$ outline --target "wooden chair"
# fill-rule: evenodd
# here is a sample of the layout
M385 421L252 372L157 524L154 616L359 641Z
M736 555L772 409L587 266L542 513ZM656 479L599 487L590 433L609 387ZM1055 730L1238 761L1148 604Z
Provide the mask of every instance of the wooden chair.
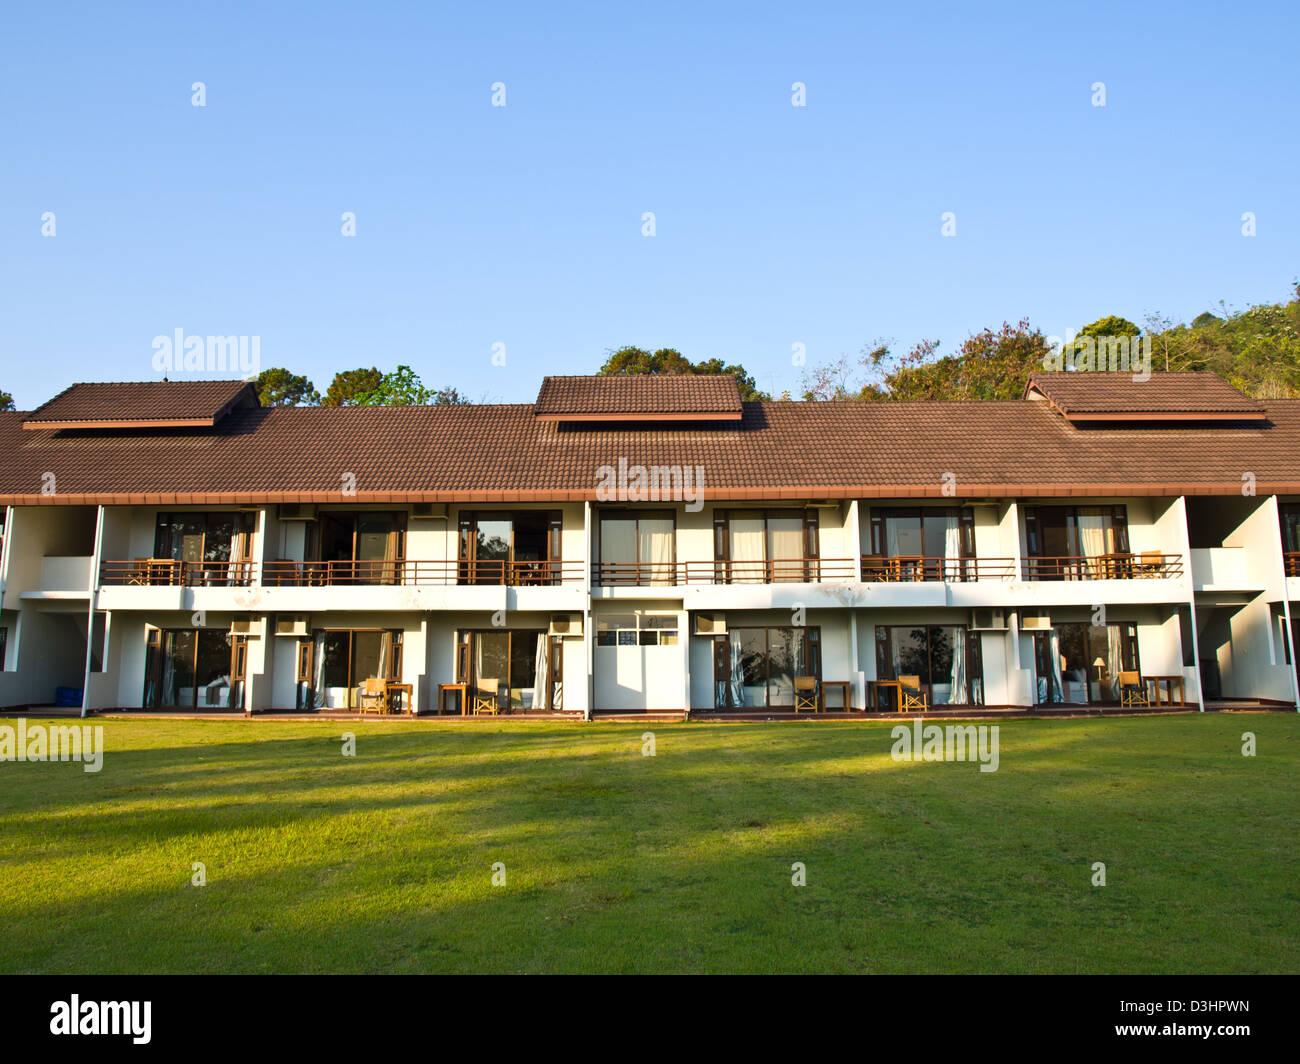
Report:
M817 680L816 676L797 676L794 680L795 704L794 708L796 713L806 709L815 712L821 711Z
M481 678L475 691L474 696L472 710L473 715L497 715L499 711L499 678Z
M897 677L900 688L899 712L919 711L923 712L928 710L928 699L920 687L919 675L901 675Z
M1144 551L1140 554L1137 568L1141 575L1148 576L1162 576L1164 558L1162 553L1158 551Z
M1119 686L1121 706L1127 707L1140 706L1150 706L1150 702L1145 685L1138 671L1130 671L1120 670L1119 675Z
M372 710L378 713L383 714L388 712L387 684L385 680L378 678L366 678L358 688L358 709L363 714Z
M863 579L870 581L884 581L889 579L889 570L883 555L865 555L863 559Z

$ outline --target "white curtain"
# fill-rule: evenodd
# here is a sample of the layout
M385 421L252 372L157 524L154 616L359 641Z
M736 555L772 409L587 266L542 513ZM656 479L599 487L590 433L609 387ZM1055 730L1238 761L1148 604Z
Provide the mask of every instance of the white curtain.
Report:
M733 519L729 522L730 532L730 556L732 563L732 582L765 582L764 568L765 522L761 519Z
M532 696L532 708L537 709L546 708L546 694L548 683L548 669L549 659L546 633L539 633L536 641L535 664L535 679Z
M654 518L639 520L639 557L643 565L649 563L650 567L641 582L659 585L671 585L675 583L672 563L674 559L673 544L673 520Z
M393 679L390 675L392 640L392 635L389 631L385 631L381 634L380 647L380 657L378 668L377 678L386 680ZM365 678L358 678L359 682Z
M740 632L732 632L729 637L730 643L730 680L733 706L744 706L744 695L742 669L742 645Z
M238 586L247 582L247 559L250 552L250 537L248 532L240 531L234 534L231 541L227 574L227 584Z
M944 556L942 567L942 579L958 579L963 578L960 561L961 551L961 530L959 518L955 515L948 515L945 520Z
M600 559L602 566L616 566L616 568L605 570L605 577L629 582L634 578L630 568L637 559L637 522L629 519L608 519L601 522L600 531Z
M325 662L325 631L318 631L315 637L313 661L313 676L311 696L311 707L316 709L325 708L325 694L323 678Z
M1064 701L1063 682L1063 677L1061 665L1060 640L1059 631L1052 629L1048 638L1048 650L1050 662L1050 689L1047 700L1054 703Z
M949 696L949 703L968 703L970 699L967 691L968 679L966 632L962 629L945 630L952 642L952 667L950 677L951 690Z
M776 519L769 522L767 533L768 559L773 562L773 582L802 582L804 578L804 532L802 519Z
M1077 517L1077 524L1080 552L1091 560L1108 553L1107 521L1105 515L1080 511ZM1098 574L1098 563L1093 561L1088 564L1088 568L1094 576Z
M1110 700L1118 701L1120 692L1119 681L1119 673L1122 667L1120 627L1113 625L1107 625L1108 648L1107 659L1108 682L1107 686Z
M899 533L899 520L888 516L885 521L886 557L897 558L901 553L901 549Z

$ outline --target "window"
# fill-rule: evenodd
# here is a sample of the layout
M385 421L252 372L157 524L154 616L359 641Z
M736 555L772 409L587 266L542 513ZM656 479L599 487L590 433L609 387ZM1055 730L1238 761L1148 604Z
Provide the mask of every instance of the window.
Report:
M406 514L399 511L333 512L320 512L317 520L308 524L305 557L316 566L307 568L312 580L330 583L401 584L404 573Z
M7 669L7 627L0 627L0 672Z
M677 582L675 550L675 515L669 511L639 513L604 513L600 519L598 576L601 584L671 585Z
M603 647L626 646L678 646L678 618L676 614L610 614L597 617L596 645Z
M818 517L815 511L721 511L715 514L714 530L716 582L741 583L804 582L818 580Z

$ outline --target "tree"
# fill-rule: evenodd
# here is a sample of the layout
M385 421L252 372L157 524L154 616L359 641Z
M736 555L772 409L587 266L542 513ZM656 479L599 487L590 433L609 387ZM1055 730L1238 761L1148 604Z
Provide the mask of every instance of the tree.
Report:
M399 365L391 373L383 374L376 389L357 397L356 405L372 406L377 405L393 406L400 405L465 405L471 402L452 386L436 390L426 387L419 376L409 366Z
M319 405L320 396L311 381L305 376L294 375L287 369L276 367L262 371L258 376L256 384L259 401L262 406L305 405Z
M753 377L740 364L724 364L721 359L715 358L693 363L676 349L664 348L652 352L633 346L627 346L608 353L606 360L598 372L602 375L690 375L723 374L735 377L742 401L770 400L770 395L759 390Z
M0 411L11 411L15 410L15 405L13 397L10 393L0 390Z
M343 406L360 405L360 398L380 388L384 375L375 367L337 372L322 401L323 406Z

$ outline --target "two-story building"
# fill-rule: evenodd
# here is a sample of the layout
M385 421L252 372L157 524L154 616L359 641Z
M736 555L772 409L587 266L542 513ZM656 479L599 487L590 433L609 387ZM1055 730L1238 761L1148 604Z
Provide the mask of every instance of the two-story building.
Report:
M1146 696L1297 705L1292 605L1300 600L1300 400L1251 401L1211 374L1039 373L1017 402L742 402L732 377L550 377L533 404L408 407L260 407L250 383L213 381L76 384L33 412L0 413L0 705L232 712L353 712L375 695L423 715L478 707L523 714L671 711L747 715L788 712L810 697L827 709L895 709L905 691L929 708L1118 706L1134 675Z

